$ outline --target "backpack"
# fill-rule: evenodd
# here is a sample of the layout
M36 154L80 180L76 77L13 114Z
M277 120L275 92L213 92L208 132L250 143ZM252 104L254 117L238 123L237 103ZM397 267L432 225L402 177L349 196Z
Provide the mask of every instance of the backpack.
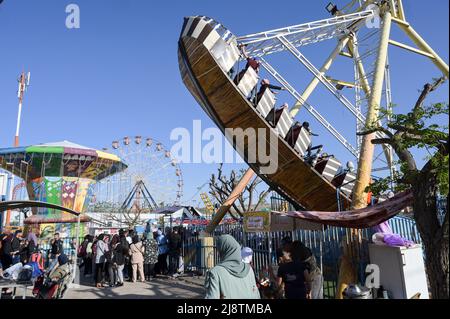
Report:
M31 280L33 276L33 270L31 266L24 266L20 271L18 274L17 281L15 281L19 284L22 284L29 283Z
M34 252L30 257L30 263L34 262L37 263L38 266L41 271L45 270L44 269L44 258L43 258L41 253L39 252Z
M30 262L26 265L32 267L32 278L36 278L42 275L43 271L43 270L40 269L38 263L36 262Z

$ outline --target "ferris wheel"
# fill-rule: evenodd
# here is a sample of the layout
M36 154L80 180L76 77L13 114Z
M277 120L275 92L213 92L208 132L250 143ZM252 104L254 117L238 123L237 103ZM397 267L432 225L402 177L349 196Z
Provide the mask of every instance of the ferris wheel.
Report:
M97 211L104 209L115 210L119 211L125 209L142 209L149 213L154 210L161 207L173 205L179 205L183 194L183 179L181 169L175 158L172 157L170 151L160 142L150 137L136 136L132 138L127 136L122 139L113 141L111 145L111 149L103 149L118 156L119 156L128 167L123 171L102 180L95 187L93 204Z

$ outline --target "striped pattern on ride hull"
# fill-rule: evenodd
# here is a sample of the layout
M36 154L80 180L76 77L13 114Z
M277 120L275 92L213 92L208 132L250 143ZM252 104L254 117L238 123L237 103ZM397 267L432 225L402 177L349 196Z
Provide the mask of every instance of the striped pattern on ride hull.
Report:
M254 69L250 67L249 67L242 78L238 83L238 87L245 97L248 97L257 84L258 82L258 76Z
M229 72L234 65L238 60L240 56L240 53L235 40L236 39L226 42L215 29L220 25L212 19L203 16L185 17L181 37L189 37L197 39L207 48L216 59L225 72Z
M301 156L305 156L308 149L311 143L311 140L309 132L304 128L302 127L299 134L294 148Z
M340 174L334 177L332 181L332 184L341 189L339 190L347 196L350 196L352 192L356 177L356 174L355 174L351 172L345 172L347 173ZM343 185L342 187L340 186Z
M318 162L315 166L316 170L325 178L330 181L332 181L335 176L341 165L341 162L334 158L328 158L328 159L321 161Z
M284 107L283 111L277 123L276 127L279 135L284 139L289 131L289 130L293 124L293 121L290 115L287 107Z
M276 100L274 94L269 90L265 90L265 91L256 108L256 110L260 113L262 117L266 118L270 111L274 106Z

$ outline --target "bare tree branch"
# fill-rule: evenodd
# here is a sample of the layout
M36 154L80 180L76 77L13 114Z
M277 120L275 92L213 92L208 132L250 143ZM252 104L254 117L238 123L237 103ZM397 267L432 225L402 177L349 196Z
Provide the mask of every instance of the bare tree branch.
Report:
M383 127L379 126L377 127L368 129L368 130L361 132L359 132L355 133L359 136L362 136L370 134L377 132L382 132L386 134L387 136L392 138L393 136L393 134L387 129Z
M217 175L212 174L210 178L210 194L221 204L228 199L234 189L238 184L241 178L244 174L246 170L240 170L238 174L233 169L228 176L225 176L223 172L222 165L219 165ZM252 180L236 198L236 200L231 207L230 211L232 211L240 216L245 212L250 211L261 205L267 192L263 192L256 194L258 185L263 182L258 177ZM258 202L255 207L253 201L254 203L255 198L258 198Z
M432 84L429 83L425 84L423 89L413 109L413 115L415 120L418 120L420 116L419 114L420 110L422 107L425 100L429 93L433 92L435 90L442 84L446 81L446 77L443 76L438 79Z

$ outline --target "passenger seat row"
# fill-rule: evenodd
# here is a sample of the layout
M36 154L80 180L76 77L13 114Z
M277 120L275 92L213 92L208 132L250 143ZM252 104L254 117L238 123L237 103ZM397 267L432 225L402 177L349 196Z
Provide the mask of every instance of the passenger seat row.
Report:
M303 126L298 122L294 122L289 113L289 109L286 103L279 108L275 107L276 102L276 98L273 92L269 89L265 89L263 94L257 102L255 109L300 156L307 162L313 166L315 170L336 187L340 187L341 191L348 196L350 196L353 188L355 177L355 173L341 170L341 162L336 159L332 156L320 156L318 153L315 157L311 154L312 144L311 135L307 128ZM260 78L253 68L249 67L242 78L238 82L237 87L246 98L253 101L252 93L253 94Z

